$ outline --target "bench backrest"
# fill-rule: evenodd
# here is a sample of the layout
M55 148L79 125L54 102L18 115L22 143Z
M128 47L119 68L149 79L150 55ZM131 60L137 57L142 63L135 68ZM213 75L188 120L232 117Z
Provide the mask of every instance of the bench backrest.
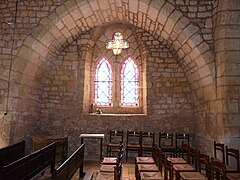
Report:
M3 167L2 166L1 172L2 170L2 177L0 177L0 179L6 180L13 179L30 179L34 177L48 167L51 166L51 172L55 171L54 170L55 164L56 146L56 142L53 143L39 150L16 161Z
M0 167L5 166L21 158L25 155L25 141L22 141L20 142L10 146L5 147L0 149Z
M85 143L84 143L76 150L74 152L62 165L55 170L54 175L54 180L62 180L71 179L75 173L78 169L83 168L84 154L84 149ZM82 171L80 169L80 175Z

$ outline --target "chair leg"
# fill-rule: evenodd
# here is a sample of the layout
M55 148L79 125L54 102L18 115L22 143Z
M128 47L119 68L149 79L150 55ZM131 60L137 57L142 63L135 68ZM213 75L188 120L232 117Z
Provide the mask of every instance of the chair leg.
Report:
M109 157L109 146L107 146L107 157Z
M138 157L142 157L142 149L140 147L138 150Z

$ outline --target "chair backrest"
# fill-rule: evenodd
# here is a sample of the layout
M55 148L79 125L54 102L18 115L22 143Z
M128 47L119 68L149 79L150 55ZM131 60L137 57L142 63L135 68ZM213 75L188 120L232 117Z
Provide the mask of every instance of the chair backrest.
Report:
M120 144L119 147L119 152L122 153L123 153L124 149L123 142L121 141L118 143Z
M207 178L208 178L210 174L209 175L210 171L209 173L210 167L210 160L209 155L203 154L202 155L199 151L198 153L198 170L200 173L204 173L202 172L204 171Z
M240 172L240 167L239 160L240 162L239 155L239 150L231 148L228 148L228 146L226 146L226 164L229 165L230 165L230 161L233 160L235 161L232 163L236 163L233 165L236 165L236 171L239 172Z
M173 176L172 171L172 165L170 161L169 162L166 155L162 157L164 157L164 180L167 180L172 179Z
M225 151L224 144L218 143L215 141L214 142L214 156L217 160L218 159L223 162L224 165L225 163ZM221 155L221 159L218 158L219 152Z
M196 153L198 153L196 149L194 148L188 148L187 153L187 160L189 164L194 165L196 170L198 169L198 163L197 165L198 158L198 154ZM187 146L189 146L188 144Z
M210 169L210 179L214 180L212 179L216 178L218 180L226 180L226 165L219 161L215 161L214 158L211 158Z
M181 144L180 143L184 142L184 143L189 145L190 143L190 134L188 133L176 133L175 136L175 147L177 147Z
M181 155L183 159L185 154L187 155L188 152L190 148L190 145L185 143L183 140L182 143L180 147L179 148L179 157Z
M158 162L159 170L162 174L163 167L165 167L165 159L167 158L165 153L163 153L159 148L158 151Z
M173 133L163 133L159 132L159 147L163 146L161 145L166 145L173 146Z
M152 157L156 163L156 165L159 161L159 150L156 145L156 144L151 145L153 146L152 151Z
M141 142L141 133L140 132L132 131L127 131L127 145L130 144L139 144L140 146Z
M153 145L155 142L155 132L141 132L141 136L140 137L141 141L141 145L145 145L144 144L150 145L148 144Z
M121 162L117 163L117 164L114 168L114 180L120 180L121 179L122 169L122 162Z
M124 131L122 130L118 131L112 130L110 130L110 137L109 142L119 142L119 141L123 142L124 135Z

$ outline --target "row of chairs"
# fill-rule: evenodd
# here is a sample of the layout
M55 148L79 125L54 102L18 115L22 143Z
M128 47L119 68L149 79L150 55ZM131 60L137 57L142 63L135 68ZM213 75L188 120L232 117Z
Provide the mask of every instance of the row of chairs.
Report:
M209 156L205 154L202 154L198 151L190 146L183 143L181 147L182 151L186 151L186 158L180 157L167 157L165 153L160 150L162 149L154 148L152 154L153 154L151 158L147 157L137 157L135 162L136 166L136 170L135 175L137 180L144 179L156 179L155 176L157 176L157 179L172 180L175 174L176 180L185 179L191 180L192 179L204 180L209 179L209 180L218 179L222 179L235 180L240 179L240 174L235 168L235 171L228 171L226 167L222 162L218 161L214 158L209 159Z
M101 163L100 164L100 168L97 173L96 180L104 180L108 179L119 180L121 179L122 169L123 151L124 151L123 146L123 144L120 140L118 148L118 152L117 157L104 157Z
M127 131L126 150L126 160L128 160L128 152L132 151L133 152L137 152L139 157L144 153L152 152L153 144L155 144L155 132L145 132ZM184 141L185 143L190 144L190 137L189 133L165 133L159 132L159 146L162 150L162 151L171 155L171 156L175 156L179 149L180 143L180 142ZM119 146L119 141L123 142L124 138L124 132L123 130L119 131L110 130L110 135L109 142L107 145L107 156L111 156ZM175 145L174 142L174 134L175 136Z
M240 172L240 168L239 155L239 150L231 148L228 147L221 143L216 143L218 142L214 141L214 158L217 159L227 165L231 164L230 163L230 159L235 160L236 165L239 172Z

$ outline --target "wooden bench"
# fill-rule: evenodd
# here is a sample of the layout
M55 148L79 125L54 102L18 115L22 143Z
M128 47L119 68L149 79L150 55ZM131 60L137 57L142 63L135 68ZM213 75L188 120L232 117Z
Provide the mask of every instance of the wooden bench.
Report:
M0 179L2 180L19 179L29 179L33 178L50 166L51 168L51 173L55 172L54 171L55 166L56 146L56 142L53 143L29 155L25 156L18 160L1 168L1 175Z
M84 151L85 143L84 143L76 150L74 152L62 165L55 170L53 178L55 180L62 180L71 179L78 169L79 169L79 178L83 176L83 167L84 155Z
M5 166L23 157L24 157L25 153L25 141L22 141L20 142L10 146L5 147L1 149L0 150L0 167Z

